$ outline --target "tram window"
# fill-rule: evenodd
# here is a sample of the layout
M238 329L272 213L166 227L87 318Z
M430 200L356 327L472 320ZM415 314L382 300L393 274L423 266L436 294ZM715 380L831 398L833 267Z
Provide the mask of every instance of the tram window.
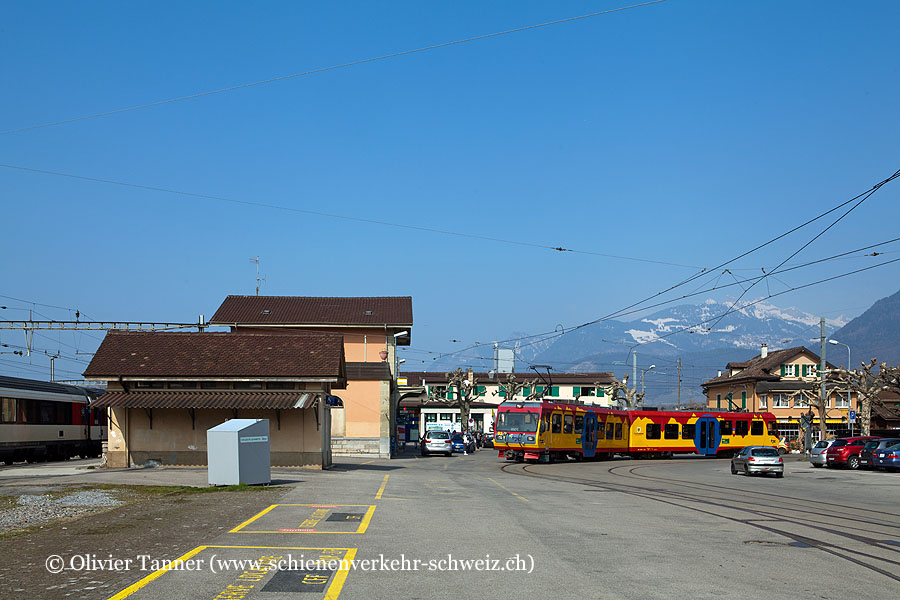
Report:
M7 423L13 423L16 419L16 400L12 398L2 398L2 422Z
M686 424L682 426L682 439L693 439L695 436L696 428L696 424Z
M623 432L622 431L622 423L616 423L615 426L615 439L617 440L621 440Z
M561 433L561 423L562 421L560 413L553 413L551 419L551 433Z
M670 423L665 425L664 435L665 439L678 439L679 435L679 425L676 423Z
M563 432L565 434L571 434L573 431L573 415L564 415Z
M646 439L660 439L661 435L661 425L654 423L649 423L646 427Z
M744 436L748 434L749 428L749 422L745 420L737 420L735 423L735 429L736 435Z
M732 421L728 420L721 420L720 423L720 431L722 436L728 436L732 435Z
M764 430L762 421L751 421L751 435L763 435Z
M606 431L605 438L608 440L612 440L614 436L614 425L611 421L606 424Z
M584 429L583 425L584 423L584 417L579 415L580 416L575 416L574 427L574 432L577 434L582 434Z
M777 436L778 434L777 425L775 421L770 421L766 422L767 425L768 435L773 436Z

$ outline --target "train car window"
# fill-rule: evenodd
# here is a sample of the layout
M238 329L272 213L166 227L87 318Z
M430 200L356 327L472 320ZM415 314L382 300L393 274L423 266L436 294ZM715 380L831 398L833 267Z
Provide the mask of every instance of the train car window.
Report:
M12 423L16 421L16 399L12 398L2 398L2 418L2 422L7 423Z
M762 421L751 421L751 435L763 435L764 429Z
M562 421L560 413L553 413L551 419L551 433L561 433L561 423Z
M612 440L614 437L614 423L610 422L609 421L606 425L606 431L605 438L608 440Z
M664 434L665 439L679 439L679 425L676 423L670 423L665 425Z
M584 429L583 425L584 423L584 417L579 415L578 414L575 418L574 426L574 430L576 434L582 434Z
M749 428L749 422L745 420L737 420L735 424L736 435L744 436L748 434Z
M646 427L646 439L660 439L661 435L661 428L660 424L652 423L648 423Z
M696 429L696 424L685 424L682 428L682 439L692 439L695 437Z
M766 422L768 433L768 435L772 436L776 436L778 435L777 430L777 425L775 421L770 421Z
M622 423L616 423L615 426L615 439L617 440L621 440L622 438Z
M720 431L722 436L728 436L732 435L732 421L728 420L721 420L720 423Z
M565 434L571 434L573 431L573 415L564 415L563 432Z

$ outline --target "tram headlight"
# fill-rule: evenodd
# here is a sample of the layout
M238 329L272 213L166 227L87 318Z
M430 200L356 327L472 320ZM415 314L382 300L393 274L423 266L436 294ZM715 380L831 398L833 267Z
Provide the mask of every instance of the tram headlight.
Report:
M534 443L535 441L535 437L534 435L530 435L526 437L528 443Z

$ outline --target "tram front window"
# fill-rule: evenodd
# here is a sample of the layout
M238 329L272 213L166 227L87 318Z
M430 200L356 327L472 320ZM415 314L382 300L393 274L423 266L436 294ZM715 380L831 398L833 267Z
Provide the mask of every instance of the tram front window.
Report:
M536 433L539 421L539 414L528 412L501 412L499 415L499 421L497 427L497 431L511 432Z

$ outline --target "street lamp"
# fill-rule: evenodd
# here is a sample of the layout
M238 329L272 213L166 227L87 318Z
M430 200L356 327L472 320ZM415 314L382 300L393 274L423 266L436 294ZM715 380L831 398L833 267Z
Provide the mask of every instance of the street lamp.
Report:
M645 369L640 369L641 373L641 408L644 409L644 396L645 392L644 381L644 374L649 371L654 369L656 365L652 365Z
M849 372L850 368L851 354L849 345L838 341L833 339L829 339L829 344L834 345L842 345L846 347L848 352L848 360L847 369ZM848 384L847 397L847 405L849 411L851 407L851 394L849 385ZM854 424L855 423L851 422L851 437L853 434L854 428Z

